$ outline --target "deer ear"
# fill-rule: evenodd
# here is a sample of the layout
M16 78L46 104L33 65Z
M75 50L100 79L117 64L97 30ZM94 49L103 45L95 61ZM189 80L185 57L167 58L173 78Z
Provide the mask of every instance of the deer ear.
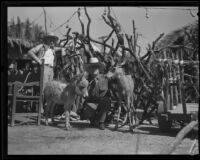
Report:
M87 79L89 75L88 72L84 71L83 73L83 77L85 77Z

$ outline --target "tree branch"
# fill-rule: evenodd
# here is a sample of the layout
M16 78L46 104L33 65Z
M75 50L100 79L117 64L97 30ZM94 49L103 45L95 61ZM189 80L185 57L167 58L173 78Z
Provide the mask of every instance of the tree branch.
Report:
M166 147L162 150L161 150L160 154L171 154L182 141L185 136L197 125L198 125L198 121L193 121L191 122L180 131L177 135L174 141L170 146Z

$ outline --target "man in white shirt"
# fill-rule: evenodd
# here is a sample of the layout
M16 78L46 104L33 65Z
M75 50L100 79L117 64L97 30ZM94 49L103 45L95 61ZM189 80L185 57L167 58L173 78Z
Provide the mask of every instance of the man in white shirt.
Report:
M43 84L43 88L44 88L47 82L53 80L54 74L54 72L53 67L55 66L56 58L55 52L58 50L62 50L61 49L60 47L55 47L56 42L58 41L58 37L57 37L52 34L42 37L43 43L38 45L34 47L28 51L28 55L34 59L39 65L42 65L42 58L44 61L44 67Z

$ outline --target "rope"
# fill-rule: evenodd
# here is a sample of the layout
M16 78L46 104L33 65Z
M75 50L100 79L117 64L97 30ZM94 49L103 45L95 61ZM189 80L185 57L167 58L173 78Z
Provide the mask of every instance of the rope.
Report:
M57 30L65 24L70 22L69 21L74 17L74 16L78 11L76 11L75 11L68 20L63 23L56 28L51 32L53 32ZM86 8L93 9L97 7L95 7L88 7ZM78 7L81 9L79 11L85 9L83 8L85 7ZM98 6L98 8L99 8L99 7Z
M43 11L36 19L34 19L30 25L31 25L43 15Z
M76 10L72 15L67 21L60 25L55 29L51 32L53 32L57 30L65 24L69 22L77 12Z
M48 14L46 13L49 20L50 20L50 24L53 24L56 28L56 26L53 22ZM58 27L58 33L60 33L63 37L64 35L64 33L63 35L59 29Z
M173 8L159 7L154 7L156 8L150 7L135 7L138 8L142 8L147 9L145 8L150 9L162 9L175 10L189 10L187 11L194 10L198 10L198 9L184 8L179 8L171 7Z

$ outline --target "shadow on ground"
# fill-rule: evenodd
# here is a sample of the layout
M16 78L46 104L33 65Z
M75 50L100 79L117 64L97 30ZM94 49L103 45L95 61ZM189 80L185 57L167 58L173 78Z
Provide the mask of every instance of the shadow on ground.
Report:
M136 129L132 132L130 131L128 126L125 126L116 130L114 128L114 124L112 125L108 125L106 128L111 131L114 132L128 133L137 134L141 134L156 135L163 136L176 137L176 136L181 129L180 127L175 126L171 128L168 132L161 132L158 127L157 124L151 125L141 125ZM36 125L37 123L37 117L35 116L23 116L23 118L16 118L15 123L16 126L23 125ZM77 130L82 130L91 129L90 124L89 122L85 121L70 121L71 127ZM61 130L65 130L65 121L63 120L59 120L61 121L56 121L54 124L50 123L49 122L49 126L61 129ZM197 138L198 134L198 131L196 130L192 130L185 138L193 139ZM10 125L11 120L12 119L8 118L8 125ZM44 121L41 121L41 125L45 125Z

